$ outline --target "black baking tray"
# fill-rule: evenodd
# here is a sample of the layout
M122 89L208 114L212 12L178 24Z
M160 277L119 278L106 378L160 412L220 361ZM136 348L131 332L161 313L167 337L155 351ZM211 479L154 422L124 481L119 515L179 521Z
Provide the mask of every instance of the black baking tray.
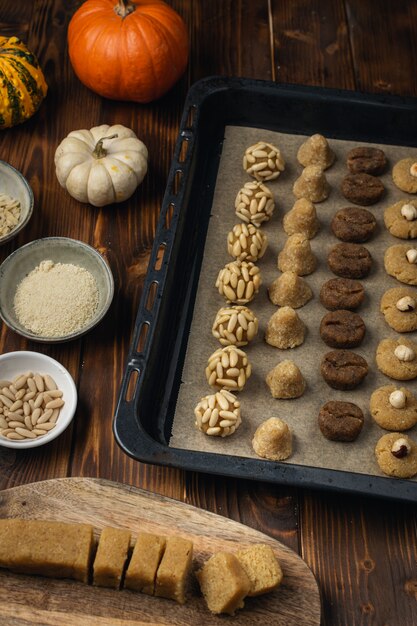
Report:
M227 125L249 126L296 134L310 135L318 132L330 138L411 146L417 146L417 99L389 96L377 96L347 91L282 84L242 78L210 77L197 82L188 92L162 207L114 419L113 428L117 442L128 455L139 461L202 472L306 487L325 488L414 501L417 495L417 482L319 468L168 447L192 316L225 129Z

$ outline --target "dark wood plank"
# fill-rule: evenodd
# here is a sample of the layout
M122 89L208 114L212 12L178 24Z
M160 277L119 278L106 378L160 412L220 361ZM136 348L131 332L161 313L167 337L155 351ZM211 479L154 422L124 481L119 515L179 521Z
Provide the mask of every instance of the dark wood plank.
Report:
M272 15L274 30L274 38L278 63L277 81L284 82L351 89L355 87L349 43L349 37L343 0L312 0L307 3L303 0L295 0L284 2L272 0Z
M274 60L271 56L273 39L269 0L260 0L256 2L249 0L210 0L210 2L196 2L192 15L191 30L192 34L189 72L191 82L210 75L233 75L270 80L274 78Z
M220 478L202 474L195 474L187 473L187 491L186 502L235 520L264 532L277 539L297 552L300 551L299 538L297 491L294 489L248 481Z
M349 25L349 33L354 63L357 89L364 91L417 96L417 75L415 69L415 64L417 33L417 4L408 0L381 0L377 5L359 0L346 0L346 9Z
M417 605L415 599L415 582L417 578L417 547L414 523L417 507L413 505L381 500L310 492L305 495L301 516L302 554L317 576L324 596L324 623L333 626L358 623L387 624L393 625L412 624L417 623Z
M30 23L33 12L33 3L15 2L12 0L5 0L1 2L0 13L0 35L8 37L11 36L17 36L26 41Z

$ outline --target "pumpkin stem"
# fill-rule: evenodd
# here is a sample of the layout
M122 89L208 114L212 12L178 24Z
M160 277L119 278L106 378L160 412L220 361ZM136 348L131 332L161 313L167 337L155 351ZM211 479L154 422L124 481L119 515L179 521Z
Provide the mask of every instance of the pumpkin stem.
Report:
M110 136L99 139L92 154L96 159L102 158L106 156L107 152L103 147L103 141L107 139L110 140L118 137L118 133Z
M130 14L136 10L136 6L130 1L132 0L118 0L118 3L114 8L115 13L119 16L123 18L127 17Z

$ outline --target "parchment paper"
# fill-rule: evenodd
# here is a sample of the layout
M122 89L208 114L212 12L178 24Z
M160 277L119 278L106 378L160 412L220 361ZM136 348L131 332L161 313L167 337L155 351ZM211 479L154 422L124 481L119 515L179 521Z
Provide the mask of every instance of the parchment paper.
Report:
M320 320L326 312L319 300L320 285L334 276L326 264L328 250L339 241L330 230L330 222L337 209L351 205L339 192L340 182L347 173L346 156L349 149L366 143L328 140L336 155L336 163L325 173L331 188L329 199L315 205L322 228L310 244L319 261L316 271L305 278L314 292L314 298L297 312L307 327L305 343L295 349L281 350L268 345L264 340L265 328L276 307L268 300L267 287L281 274L277 268L277 256L287 237L282 226L283 215L291 209L296 199L292 192L292 185L303 169L296 159L297 150L306 137L251 128L227 127L216 185L194 313L173 426L170 446L186 449L255 458L259 459L252 449L251 442L254 432L261 422L272 416L280 417L288 423L294 435L292 456L286 461L290 463L374 475L383 475L376 462L374 452L376 442L386 432L375 423L369 413L369 399L373 390L382 385L396 383L381 373L375 365L375 351L380 339L400 336L388 326L379 310L380 297L388 289L402 284L387 275L383 265L384 250L390 245L405 242L390 235L384 226L383 213L385 208L407 196L393 185L390 172L396 160L415 154L415 149L381 145L389 160L389 171L381 177L387 192L380 202L368 208L377 218L378 226L373 238L365 244L373 256L373 268L369 276L361 280L366 292L365 301L357 312L363 317L366 325L365 341L354 351L365 357L369 366L369 373L364 383L354 391L339 391L331 389L320 376L320 362L323 355L331 349L322 340L319 333ZM258 262L263 282L260 292L248 305L259 318L259 334L253 342L243 348L247 353L254 372L241 393L242 424L233 436L223 438L206 436L194 426L194 409L201 397L214 392L206 382L205 369L208 358L220 345L210 332L218 309L226 304L214 286L219 270L230 261L226 246L226 235L239 220L234 211L235 197L240 188L251 179L242 169L242 157L245 149L260 140L270 142L280 148L286 161L286 169L276 181L267 183L275 195L276 207L273 217L261 227L268 237L268 248L263 258ZM332 442L324 438L318 427L317 418L321 406L330 399L355 402L365 413L365 425L357 440L351 443ZM307 389L301 398L290 400L273 399L265 382L265 375L279 362L290 358L298 365L307 383ZM416 382L397 382L398 386L407 386L415 392ZM416 426L408 434L416 435Z

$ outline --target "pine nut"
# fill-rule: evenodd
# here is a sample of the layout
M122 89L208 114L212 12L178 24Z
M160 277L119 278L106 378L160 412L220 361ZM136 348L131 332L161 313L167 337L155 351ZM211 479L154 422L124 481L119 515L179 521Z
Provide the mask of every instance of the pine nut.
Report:
M43 393L43 402L45 405L50 402L52 401L52 397L46 391L44 392Z
M29 387L30 392L37 392L37 389L36 384L33 378L28 378L27 383L28 389Z
M55 389L57 390L49 390L48 392L48 396L52 399L59 398L63 396L63 392L61 390Z
M41 404L42 406L44 400L43 395L41 392L34 401L34 407L35 409L41 407Z
M45 389L44 379L39 374L35 374L34 379L35 384L37 389L39 392L43 392Z
M3 405L7 406L9 408L13 405L13 401L9 398L2 394L0 394L0 400L2 401Z
M18 427L22 427L24 420L21 421L13 420L9 422L8 423L8 427L16 429Z
M49 418L52 416L53 410L51 407L50 409L48 409L41 415L40 416L37 421L36 424L39 425L49 421Z
M26 385L27 377L26 375L20 375L20 376L16 378L13 382L13 384L16 390L18 390L22 388Z
M8 398L14 402L15 400L15 396L10 390L8 387L3 387L1 391L2 395L6 396Z
M34 439L36 438L36 434L35 434L31 431L25 428L19 427L18 427L15 429L17 434L21 435L28 438Z
M34 409L31 416L32 423L33 425L36 424L39 418L42 414L42 410L40 407Z
M66 403L61 399L63 398L56 398L46 403L45 408L48 409L60 409Z
M20 400L16 400L9 408L10 411L13 412L19 409L23 406L23 402Z
M14 420L15 421L23 422L24 420L24 416L19 414L20 413L13 413L9 412L7 416L7 420L12 421Z
M48 430L48 431L54 428L57 425L54 423L49 422L45 422L40 425L40 426L42 430Z
M53 379L50 375L44 375L44 381L46 389L50 391L54 390L58 390L58 389L57 385Z

